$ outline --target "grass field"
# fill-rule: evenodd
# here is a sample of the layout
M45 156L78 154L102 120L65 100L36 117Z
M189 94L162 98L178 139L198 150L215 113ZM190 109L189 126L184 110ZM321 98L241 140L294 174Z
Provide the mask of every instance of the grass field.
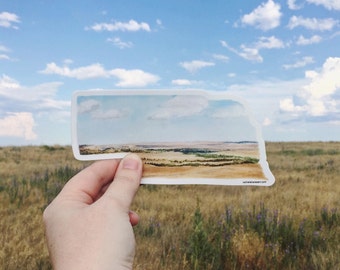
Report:
M149 185L141 186L132 208L140 214L141 222L135 229L137 244L135 269L340 269L340 199L340 142L266 143L269 166L277 180L272 187L192 186L161 186ZM72 175L89 163L74 160L70 147L52 146L28 147L0 147L0 269L51 269L44 241L44 234L42 222L42 211Z

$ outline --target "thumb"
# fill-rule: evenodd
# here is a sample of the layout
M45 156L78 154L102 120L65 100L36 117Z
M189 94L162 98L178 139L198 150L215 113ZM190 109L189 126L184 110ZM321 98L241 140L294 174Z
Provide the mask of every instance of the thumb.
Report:
M143 165L141 160L136 154L130 154L122 159L116 171L113 181L103 196L114 200L118 202L125 210L129 210L131 204L139 187L142 175L142 169Z

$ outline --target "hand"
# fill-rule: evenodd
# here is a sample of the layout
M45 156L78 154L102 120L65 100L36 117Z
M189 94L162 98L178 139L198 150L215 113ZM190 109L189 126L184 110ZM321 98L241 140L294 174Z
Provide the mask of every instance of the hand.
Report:
M125 157L121 162L114 160L97 161L73 177L64 187L60 193L44 211L44 219L48 248L54 269L132 269L135 247L135 240L132 225L136 225L139 219L138 215L128 210L139 187L142 174L142 162L137 155L132 154Z

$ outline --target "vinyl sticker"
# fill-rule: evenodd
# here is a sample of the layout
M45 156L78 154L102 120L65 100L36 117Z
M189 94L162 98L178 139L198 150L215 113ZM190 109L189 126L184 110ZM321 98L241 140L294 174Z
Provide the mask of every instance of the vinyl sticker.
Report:
M268 186L273 184L275 180L269 168L266 158L265 145L261 135L260 128L249 111L244 101L221 92L194 90L95 90L91 91L79 91L74 94L72 101L72 148L75 157L80 160L122 159L127 153L136 153L142 158L144 165L142 184L196 184L219 185L247 185Z

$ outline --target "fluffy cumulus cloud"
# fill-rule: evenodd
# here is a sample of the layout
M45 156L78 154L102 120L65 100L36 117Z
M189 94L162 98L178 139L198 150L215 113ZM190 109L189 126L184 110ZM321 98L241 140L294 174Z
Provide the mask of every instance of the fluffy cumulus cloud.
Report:
M108 72L107 72L101 64L97 63L86 66L73 69L72 69L66 65L62 66L58 66L56 63L52 62L47 64L45 69L41 71L40 72L44 74L55 74L71 78L75 78L80 80L84 79L99 78L108 78L109 76Z
M340 58L330 57L325 62L321 70L317 71L311 70L306 72L305 77L310 80L310 83L304 86L301 91L294 96L283 99L280 102L280 108L282 112L289 113L296 116L306 115L314 119L321 118L324 120L326 119L331 122L339 122L340 108L339 96L340 92Z
M0 27L10 28L17 29L19 29L18 28L17 24L21 22L20 21L19 16L13 13L7 12L1 12L0 15Z
M281 121L281 115L278 114L278 108L280 100L284 99L295 94L296 94L296 89L300 89L304 85L307 83L305 77L304 79L288 80L279 80L275 79L267 80L252 80L243 84L236 84L230 85L227 89L228 93L233 96L236 96L243 99L246 103L251 112L253 112L256 119L259 123L266 123L270 122L265 118L269 118L272 125L274 125L280 121Z
M254 47L257 49L269 49L284 48L284 43L279 39L274 36L269 36L271 37L260 37L258 41L255 43Z
M26 140L33 140L37 138L37 134L33 131L33 127L35 126L35 122L32 113L26 112L19 112L17 113L10 113L6 114L3 118L0 118L0 137L3 136L7 136L24 138Z
M107 78L114 77L119 80L116 86L121 87L143 87L158 82L160 78L157 76L139 69L135 69L129 70L119 68L110 70L106 70L101 64L97 63L86 66L81 67L72 69L68 65L60 66L53 62L47 64L45 69L39 72L46 74L55 74L71 78L79 79L79 80L99 78Z
M315 18L305 18L301 16L292 16L289 21L288 26L289 29L293 29L297 27L303 27L310 30L319 31L329 31L333 29L339 22L339 21L332 18L319 19Z
M55 96L61 83L51 82L28 87L29 86L24 86L14 79L6 75L2 75L0 78L0 136L9 136L20 137L29 140L33 140L37 137L32 128L36 125L33 115L41 116L45 114L55 121L64 121L65 117L69 117L70 102L68 101L60 100Z
M2 75L0 78L0 112L3 110L10 110L24 108L28 110L36 111L43 110L62 110L69 107L70 102L56 99L56 94L61 83L55 82L41 84L34 86L29 87L23 86L16 80L6 75Z
M89 27L86 27L86 30L92 30L97 32L106 31L112 32L115 31L128 31L132 32L141 31L145 31L149 32L151 31L150 27L147 23L143 22L138 22L134 20L130 20L127 22L121 22L119 21L111 23L97 23Z
M255 9L250 13L245 15L241 18L241 22L245 25L249 25L262 30L265 31L276 28L280 25L280 19L282 15L281 11L279 10L281 9L280 5L271 0L267 1L269 2L263 3Z
M157 83L158 82L160 78L156 75L149 73L139 69L125 70L127 69L114 69L109 72L111 74L110 75L114 76L119 79L119 81L116 85L116 86L121 87L144 87L148 85Z
M182 67L188 71L192 73L193 73L199 70L200 69L207 67L210 67L215 65L215 63L206 61L196 60L192 60L194 61L186 62L181 62L180 65Z
M325 7L326 9L333 10L340 10L340 1L336 0L307 0L307 2L317 5L321 5Z
M225 41L221 41L221 45L226 48L230 51L234 53L247 60L254 62L259 62L259 63L263 62L263 58L260 54L260 50L265 49L277 49L284 48L285 46L283 42L279 39L274 36L269 36L271 37L261 37L254 43L249 45L241 44L240 49L236 49L232 47L226 42Z
M302 46L307 45L314 44L318 43L322 41L322 37L318 35L313 35L312 37L308 38L306 38L302 35L300 35L296 42L297 45L301 45Z
M296 5L296 0L287 0L287 4L289 8L289 9L293 10L297 10L302 8L302 6L297 4Z
M263 62L263 58L260 54L259 49L258 49L254 47L249 47L243 44L240 46L241 50L242 51L236 51L235 49L236 54L237 54L241 57L247 60L255 62Z

